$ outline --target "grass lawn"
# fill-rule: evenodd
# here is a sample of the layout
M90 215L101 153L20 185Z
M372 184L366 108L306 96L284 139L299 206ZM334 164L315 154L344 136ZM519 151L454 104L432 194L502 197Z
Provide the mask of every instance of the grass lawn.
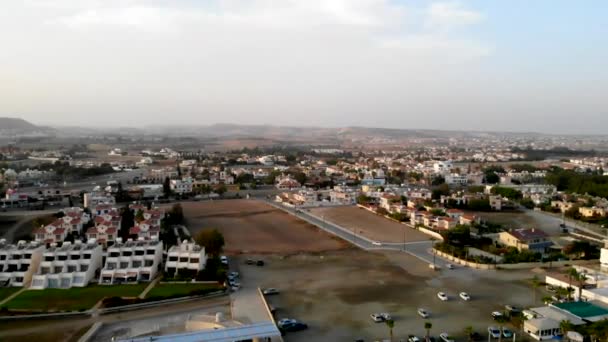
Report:
M211 292L222 289L222 286L216 283L214 284L201 284L191 283L165 284L159 283L147 293L146 298L157 297L171 297L188 296L191 292L196 291L202 291Z
M125 285L103 286L95 285L82 288L58 289L32 290L25 291L4 305L9 309L40 311L77 311L90 309L100 300L105 297L136 297L145 289L148 284Z
M13 294L21 289L20 287L0 287L0 301L1 301Z

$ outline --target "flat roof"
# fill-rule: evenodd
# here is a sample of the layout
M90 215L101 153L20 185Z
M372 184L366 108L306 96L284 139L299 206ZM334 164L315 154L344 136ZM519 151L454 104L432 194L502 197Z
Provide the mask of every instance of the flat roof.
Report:
M593 320L598 320L603 318L608 317L608 309L607 309L592 302L584 302L580 301L578 302L574 302L556 303L552 305L560 309L568 312L576 316L580 317L584 319Z
M209 329L178 334L155 336L138 337L129 339L122 339L118 341L141 342L159 341L186 342L197 342L201 341L210 342L231 342L256 338L261 337L275 337L281 335L276 325L270 321L247 325L217 329Z

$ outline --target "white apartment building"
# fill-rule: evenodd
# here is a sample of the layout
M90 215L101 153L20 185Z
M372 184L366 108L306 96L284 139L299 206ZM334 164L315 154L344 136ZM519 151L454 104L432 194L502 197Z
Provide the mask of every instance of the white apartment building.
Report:
M207 258L204 247L198 245L194 243L185 240L180 244L169 248L167 261L165 267L165 272L171 275L175 275L185 271L186 272L191 273L198 272L204 269L206 264Z
M162 260L163 250L163 246L162 242L157 240L141 241L142 240L134 241L130 239L124 242L119 237L116 244L108 248L105 265L101 272L100 280L100 284L116 284L128 282L150 281L155 278L159 270Z
M185 194L192 193L193 191L193 181L190 179L178 180L180 179L173 179L175 180L171 180L170 185L172 191L178 194Z
M99 205L105 204L108 205L115 205L116 203L114 196L108 195L101 193L94 192L92 193L85 193L83 199L83 206L86 208L93 208Z
M450 185L461 186L466 186L468 183L468 176L455 173L453 173L445 175L445 180L446 184Z
M35 289L56 288L85 287L94 279L97 270L101 268L102 264L103 253L101 245L98 245L95 240L91 240L87 243L83 243L77 239L74 244L68 242L64 242L61 247L52 246L44 251L39 267L36 273L33 277L30 288Z
M336 204L342 204L347 205L352 204L356 204L357 197L360 193L356 190L353 190L348 188L344 188L337 186L329 192L330 198L330 202Z
M13 286L18 287L28 285L37 269L42 257L44 246L34 242L28 243L24 241L19 241L17 245L11 244L7 244L5 240L1 238L0 243L0 286Z

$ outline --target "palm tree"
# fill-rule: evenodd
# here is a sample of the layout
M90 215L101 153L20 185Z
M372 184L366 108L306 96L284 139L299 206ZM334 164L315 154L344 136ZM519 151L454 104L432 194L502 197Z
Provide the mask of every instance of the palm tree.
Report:
M427 321L427 322L424 323L424 328L426 331L426 341L428 342L430 338L430 331L432 327L432 323Z
M468 341L470 342L472 341L472 337L471 336L473 332L473 328L472 326L468 326L464 328L464 332L467 337Z
M536 302L537 288L540 287L541 283L541 282L536 275L532 278L533 300L533 304L534 306Z
M586 278L584 274L580 273L574 268L570 268L567 273L569 281L569 289L572 289L572 280L576 281L579 288L579 297L578 295L579 300L580 300L582 293L582 287ZM568 297L570 300L570 293Z
M393 340L393 336L394 320L390 319L385 321L386 324L389 329L390 341L392 341Z
M547 304L553 301L553 298L550 296L545 296L541 298L541 301L545 304Z
M566 335L568 331L572 331L574 327L574 325L568 320L562 320L560 323L560 327L562 334Z

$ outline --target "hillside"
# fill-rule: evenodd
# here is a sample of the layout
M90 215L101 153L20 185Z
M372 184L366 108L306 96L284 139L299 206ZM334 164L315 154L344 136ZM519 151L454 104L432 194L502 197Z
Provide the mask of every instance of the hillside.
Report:
M37 126L25 120L17 118L0 117L0 130L5 130L28 131L34 131L40 129Z

